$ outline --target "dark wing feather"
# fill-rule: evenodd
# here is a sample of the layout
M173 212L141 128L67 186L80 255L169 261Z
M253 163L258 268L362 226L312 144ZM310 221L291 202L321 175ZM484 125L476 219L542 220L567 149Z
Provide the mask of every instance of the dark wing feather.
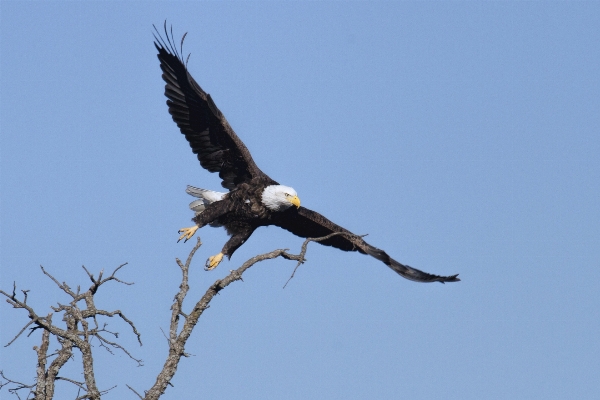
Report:
M368 244L360 237L339 226L318 213L303 207L297 209L292 207L283 212L272 214L272 221L275 225L287 230L296 235L305 238L309 237L314 238L324 237L332 233L341 232L346 233L343 235L337 235L318 243L325 245L330 246L346 251L357 251L361 253L370 255L381 261L397 273L407 279L418 282L454 282L459 281L458 275L448 276L441 276L430 274L400 263L393 259L384 251Z
M254 178L261 178L271 184L277 184L260 170L254 162L249 151L230 126L225 117L217 107L209 94L203 91L189 73L181 55L181 45L178 53L171 34L170 38L165 26L166 41L157 33L155 44L163 73L162 76L166 84L165 91L169 112L189 143L194 153L198 156L201 166L211 172L218 172L222 180L222 186L231 190L241 183L248 182Z

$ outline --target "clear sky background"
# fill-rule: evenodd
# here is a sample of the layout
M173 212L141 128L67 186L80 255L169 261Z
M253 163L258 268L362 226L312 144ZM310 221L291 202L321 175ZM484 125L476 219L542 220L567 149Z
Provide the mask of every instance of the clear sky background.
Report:
M30 289L29 302L44 314L67 298L40 271L39 264L72 286L89 284L81 264L96 272L130 262L120 276L135 286L108 285L97 297L97 306L122 310L142 331L143 348L122 322L108 321L131 352L146 363L141 368L118 351L114 356L96 347L97 382L101 390L116 385L106 399L134 398L125 383L141 392L150 387L166 356L169 309L181 277L174 257L185 258L193 244L176 243L178 228L191 225L186 184L220 190L219 177L202 169L167 112L151 24L173 23L176 38L188 31L184 51L191 53L189 68L198 83L213 97L264 172L297 190L304 206L316 210L383 249L399 261L438 275L461 274L459 284L421 284L404 280L373 258L311 244L304 264L286 289L282 289L295 264L284 259L259 264L214 300L188 342L188 352L164 398L285 399L531 399L600 398L600 2L390 3L8 2L1 2L1 289ZM279 248L299 249L302 240L278 228L263 228L215 271L203 272L204 259L220 250L227 237L222 229L200 229L203 244L192 267L188 310L210 284L252 256ZM1 368L14 379L31 382L36 374L33 347L40 342L40 331L1 350ZM27 322L26 313L0 304L2 346ZM61 398L75 398L75 388L60 383ZM78 364L64 374L80 380Z

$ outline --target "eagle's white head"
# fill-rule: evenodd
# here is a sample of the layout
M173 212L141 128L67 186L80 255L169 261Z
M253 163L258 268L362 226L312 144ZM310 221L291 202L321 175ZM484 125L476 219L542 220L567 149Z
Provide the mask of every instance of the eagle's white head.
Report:
M293 188L282 185L272 185L265 188L262 194L262 202L270 211L284 211L293 205L299 208L300 206L300 201L295 190Z

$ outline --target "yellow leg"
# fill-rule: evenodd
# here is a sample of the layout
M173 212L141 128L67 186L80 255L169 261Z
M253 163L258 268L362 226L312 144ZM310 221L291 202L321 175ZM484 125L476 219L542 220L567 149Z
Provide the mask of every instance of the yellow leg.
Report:
M183 234L179 237L178 242L183 239L185 238L184 242L187 242L195 233L198 229L199 229L197 225L187 228L183 228L178 231L178 233L182 233Z
M206 261L205 268L206 271L209 271L217 267L222 260L223 256L224 256L223 253L218 253L217 255L209 257L210 258Z

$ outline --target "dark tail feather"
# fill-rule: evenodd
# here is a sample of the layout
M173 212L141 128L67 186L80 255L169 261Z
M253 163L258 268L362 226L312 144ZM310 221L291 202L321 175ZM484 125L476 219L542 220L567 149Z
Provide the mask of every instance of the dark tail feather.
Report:
M448 282L455 282L460 281L458 274L450 276L441 276L430 274L400 263L393 259L384 251L367 244L363 250L368 254L381 261L404 278L417 282L439 282L443 283Z

